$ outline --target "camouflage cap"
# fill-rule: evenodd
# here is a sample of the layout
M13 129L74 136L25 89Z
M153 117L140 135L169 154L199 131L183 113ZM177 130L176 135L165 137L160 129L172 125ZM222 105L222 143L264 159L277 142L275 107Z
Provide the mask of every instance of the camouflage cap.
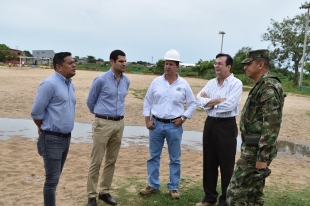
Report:
M269 60L269 50L263 49L259 50L254 50L247 53L246 58L247 59L245 59L240 63L244 64L248 63L256 59L257 58L268 58Z

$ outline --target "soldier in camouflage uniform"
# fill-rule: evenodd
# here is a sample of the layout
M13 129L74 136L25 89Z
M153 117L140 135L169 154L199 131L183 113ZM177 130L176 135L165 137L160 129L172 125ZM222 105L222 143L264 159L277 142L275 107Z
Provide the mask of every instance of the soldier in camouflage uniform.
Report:
M230 206L250 205L257 206L264 205L263 193L263 189L265 185L265 178L270 175L271 171L268 167L277 154L277 139L279 132L282 119L282 110L285 96L279 79L270 75L269 70L269 50L256 50L248 53L246 59L242 61L247 76L254 80L256 84L250 92L241 114L240 129L242 137L241 154L240 158L236 163L235 170L227 190L227 204Z

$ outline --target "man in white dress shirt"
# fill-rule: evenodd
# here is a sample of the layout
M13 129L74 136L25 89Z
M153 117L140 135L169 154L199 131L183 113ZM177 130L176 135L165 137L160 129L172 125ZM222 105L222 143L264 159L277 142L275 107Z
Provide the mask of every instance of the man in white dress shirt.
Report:
M216 78L210 80L201 91L197 94L197 106L202 108L206 111L208 116L205 122L203 134L203 184L205 195L202 202L196 204L196 206L215 206L217 201L218 193L216 190L218 178L218 167L220 167L221 175L221 185L222 193L219 199L219 206L227 206L226 199L226 191L233 172L235 161L236 148L238 131L235 116L237 116L239 112L239 105L242 93L242 82L231 73L231 69L233 64L233 60L230 55L221 53L216 56L215 67Z
M147 187L140 190L140 193L145 195L153 193L158 191L160 186L159 172L160 164L160 158L165 139L167 143L170 160L169 168L170 166L170 181L167 185L171 196L174 199L179 199L180 197L178 189L181 171L181 144L183 129L182 125L187 118L191 118L196 108L196 101L193 93L187 81L178 75L177 71L179 67L180 55L176 50L169 50L165 55L164 59L165 61L164 74L161 76L154 79L149 87L144 100L144 104L143 115L145 119L146 126L149 130L149 148L150 156L147 162L148 179L149 183ZM184 103L186 100L187 109L184 111Z

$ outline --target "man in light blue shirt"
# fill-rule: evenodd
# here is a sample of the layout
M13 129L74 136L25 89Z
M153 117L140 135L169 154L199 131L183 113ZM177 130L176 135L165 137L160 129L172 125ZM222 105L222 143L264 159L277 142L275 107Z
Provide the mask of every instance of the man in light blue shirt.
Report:
M43 157L46 177L43 190L44 202L44 206L56 206L56 190L63 167L66 160L69 149L71 136L71 132L73 129L74 123L76 99L75 94L75 90L73 85L71 79L75 74L75 63L70 52L61 52L54 55L53 62L55 73L43 81L38 88L34 102L31 111L31 115L38 129L39 138L37 144L38 154Z
M111 186L115 168L115 164L118 156L124 129L124 109L125 99L130 83L129 79L123 74L126 66L126 56L124 52L120 50L113 50L110 55L110 59L111 69L95 78L89 92L87 100L87 105L91 113L95 114L95 119L92 126L93 136L93 146L91 156L91 161L88 174L87 188L88 198L88 206L97 206L96 197L99 196L99 199L111 205L116 205L117 203L111 196L109 193ZM105 162L99 186L99 194L98 196L97 189L100 166L105 155Z

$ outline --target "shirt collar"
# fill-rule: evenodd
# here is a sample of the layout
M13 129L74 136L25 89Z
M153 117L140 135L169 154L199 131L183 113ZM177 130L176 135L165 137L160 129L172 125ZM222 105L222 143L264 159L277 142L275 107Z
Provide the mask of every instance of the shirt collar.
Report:
M72 81L71 77L70 79L66 79L64 76L59 73L55 71L55 74L62 82L67 83Z
M232 72L227 78L225 78L224 82L228 81L234 78L234 76ZM216 78L218 82L218 77L216 77Z
M166 80L165 77L165 72L162 76L162 79L165 80ZM178 81L179 77L180 77L178 73L176 73L177 77L176 81Z
M110 67L110 70L106 72L113 78L116 79L116 77L114 73ZM123 73L121 73L120 77L122 80L123 76Z
M268 70L267 72L263 74L261 78L256 82L258 83L259 82L266 77L270 75L270 72Z

